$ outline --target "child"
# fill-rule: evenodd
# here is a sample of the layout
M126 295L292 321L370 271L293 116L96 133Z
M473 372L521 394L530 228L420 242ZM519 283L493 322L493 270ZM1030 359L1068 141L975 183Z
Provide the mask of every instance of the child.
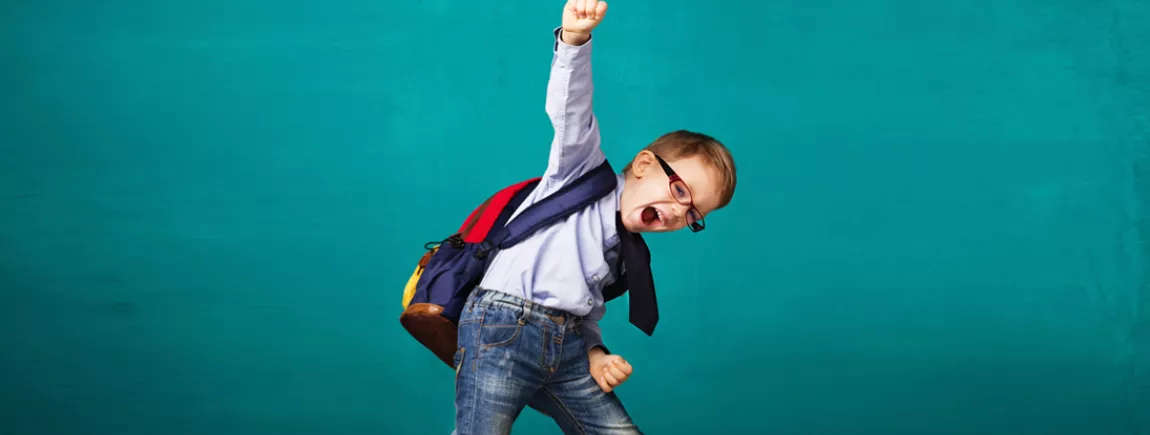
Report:
M606 351L597 322L605 314L603 290L626 270L633 322L650 335L657 319L653 287L642 260L647 250L635 233L673 231L688 227L697 232L704 228L704 216L729 204L735 188L735 166L725 146L703 134L679 131L664 135L641 151L619 174L617 191L494 256L479 286L470 295L459 320L456 366L456 434L508 434L522 409L528 405L553 418L566 434L630 434L639 432L613 390L628 379L634 369L624 358ZM563 11L562 26L556 30L552 66L545 105L555 131L548 168L537 186L516 212L541 199L604 162L597 121L592 112L591 30L601 22L608 4L597 0L569 0Z

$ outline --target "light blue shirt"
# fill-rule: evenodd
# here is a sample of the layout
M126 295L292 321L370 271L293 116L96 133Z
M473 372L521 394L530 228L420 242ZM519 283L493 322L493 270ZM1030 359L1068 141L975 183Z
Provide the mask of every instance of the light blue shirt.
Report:
M616 227L616 215L624 181L623 175L618 174L618 184L615 192L515 245L494 255L479 287L504 292L583 317L582 330L588 349L603 343L598 322L605 313L602 289L615 281L618 271L614 270L619 254L619 239ZM554 50L545 106L555 132L551 147L548 166L538 185L511 217L512 220L527 206L540 200L598 166L605 160L597 120L592 111L593 82L590 59L592 44L590 40L580 46L568 45L558 38L560 29L556 28Z

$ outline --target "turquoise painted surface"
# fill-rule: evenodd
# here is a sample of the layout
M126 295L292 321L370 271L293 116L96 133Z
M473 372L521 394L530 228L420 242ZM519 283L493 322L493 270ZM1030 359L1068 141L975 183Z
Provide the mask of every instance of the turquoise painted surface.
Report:
M741 169L741 186L732 206L709 219L707 233L651 237L664 320L656 336L648 339L626 322L625 302L611 308L604 326L610 344L635 364L637 374L619 393L647 433L1127 435L1150 433L1150 31L1150 5L1142 1L1012 1L618 2L596 38L597 104L608 154L618 166L656 135L677 127L707 131L731 145ZM562 2L371 2L287 3L260 0L4 2L0 6L0 426L2 434L449 434L453 412L450 374L398 328L400 289L427 241L446 235L491 190L543 171L550 131L542 108L552 30ZM559 433L551 422L527 410L516 427L519 433Z

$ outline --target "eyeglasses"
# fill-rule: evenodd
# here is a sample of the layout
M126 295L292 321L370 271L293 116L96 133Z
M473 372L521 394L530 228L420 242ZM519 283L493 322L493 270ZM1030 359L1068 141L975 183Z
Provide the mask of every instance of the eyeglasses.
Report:
M689 207L687 214L688 225L692 232L698 232L705 229L705 223L702 215L694 205L691 193L687 185L674 171L665 160L664 160L656 154L656 158L669 178L670 182L670 190L674 198L681 204Z

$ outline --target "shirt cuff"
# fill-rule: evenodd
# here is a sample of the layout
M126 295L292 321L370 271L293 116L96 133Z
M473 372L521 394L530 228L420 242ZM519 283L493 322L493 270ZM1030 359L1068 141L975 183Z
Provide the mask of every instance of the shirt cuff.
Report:
M591 321L584 321L581 325L583 335L586 346L586 351L590 351L596 347L602 348L605 353L610 353L604 344L603 344L601 331L597 322Z
M583 45L575 46L565 43L561 38L562 27L558 27L553 30L554 40L554 50L560 63L570 66L587 63L589 59L593 37L590 37Z

